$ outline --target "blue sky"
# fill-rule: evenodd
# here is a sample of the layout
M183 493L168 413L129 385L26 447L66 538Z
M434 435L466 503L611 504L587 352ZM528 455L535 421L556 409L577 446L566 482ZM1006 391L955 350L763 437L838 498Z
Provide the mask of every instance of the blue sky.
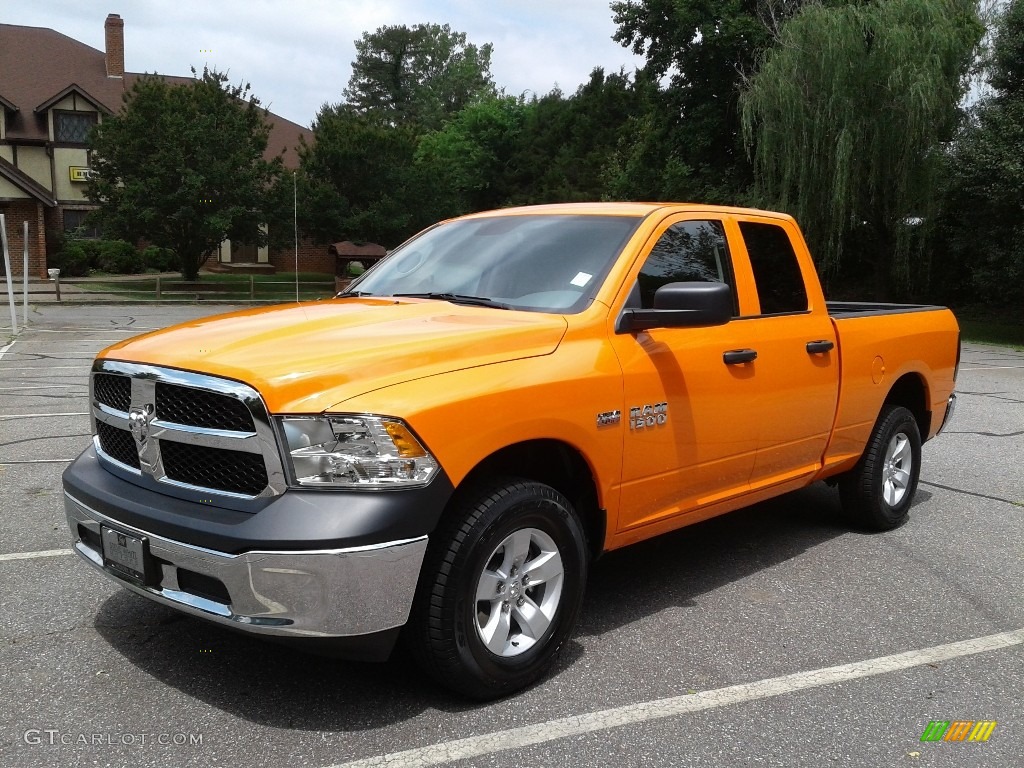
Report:
M338 102L349 78L355 38L386 24L446 23L468 35L471 43L493 43L492 72L497 85L512 94L549 92L556 84L569 94L585 81L594 65L613 72L624 66L630 74L642 61L610 38L616 30L608 0L368 0L175 0L40 0L3 3L1 23L48 27L102 50L104 21L108 13L119 13L125 22L126 69L187 76L191 65L200 70L207 64L230 74L232 82L248 81L256 95L276 113L306 126L324 102Z

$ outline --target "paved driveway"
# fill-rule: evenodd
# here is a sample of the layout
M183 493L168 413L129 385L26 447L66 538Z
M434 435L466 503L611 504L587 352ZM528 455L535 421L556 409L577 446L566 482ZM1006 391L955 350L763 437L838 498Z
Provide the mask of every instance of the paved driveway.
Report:
M1024 751L1024 594L1024 354L1001 348L966 346L959 384L960 408L949 432L926 446L921 488L908 525L880 536L849 531L839 518L836 492L821 485L609 555L596 564L577 634L551 678L510 700L471 706L429 686L403 657L385 665L361 665L309 657L176 614L122 590L68 554L59 472L89 441L86 376L93 354L110 341L215 310L208 307L49 307L33 313L32 326L10 347L0 335L0 633L0 766L146 766L361 765L560 766L1017 766ZM933 721L997 721L988 742L921 742L922 732Z

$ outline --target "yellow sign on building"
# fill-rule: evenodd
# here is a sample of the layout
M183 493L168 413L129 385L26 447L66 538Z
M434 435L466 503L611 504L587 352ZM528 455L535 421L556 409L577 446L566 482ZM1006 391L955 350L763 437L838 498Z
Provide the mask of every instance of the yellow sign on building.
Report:
M89 179L93 172L91 168L76 166L69 166L70 180L73 182L84 182Z

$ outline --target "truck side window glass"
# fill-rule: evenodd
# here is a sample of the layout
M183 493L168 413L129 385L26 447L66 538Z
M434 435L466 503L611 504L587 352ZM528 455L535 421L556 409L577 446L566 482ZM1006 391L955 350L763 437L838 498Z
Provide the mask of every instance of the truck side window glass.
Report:
M797 258L788 234L782 227L771 224L741 221L739 225L748 253L759 297L761 314L771 314L806 311L808 307L806 289Z
M655 291L663 285L675 282L720 282L731 286L735 315L737 311L736 293L727 241L722 221L686 221L671 225L661 236L651 251L638 277L641 308L653 308Z

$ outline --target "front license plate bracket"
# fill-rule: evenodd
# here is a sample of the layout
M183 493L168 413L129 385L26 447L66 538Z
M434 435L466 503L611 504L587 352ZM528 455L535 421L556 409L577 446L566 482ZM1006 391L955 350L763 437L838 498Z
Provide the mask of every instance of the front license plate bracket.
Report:
M140 584L149 585L153 583L154 564L148 549L148 542L145 537L133 536L102 525L101 529L104 567L127 579Z

